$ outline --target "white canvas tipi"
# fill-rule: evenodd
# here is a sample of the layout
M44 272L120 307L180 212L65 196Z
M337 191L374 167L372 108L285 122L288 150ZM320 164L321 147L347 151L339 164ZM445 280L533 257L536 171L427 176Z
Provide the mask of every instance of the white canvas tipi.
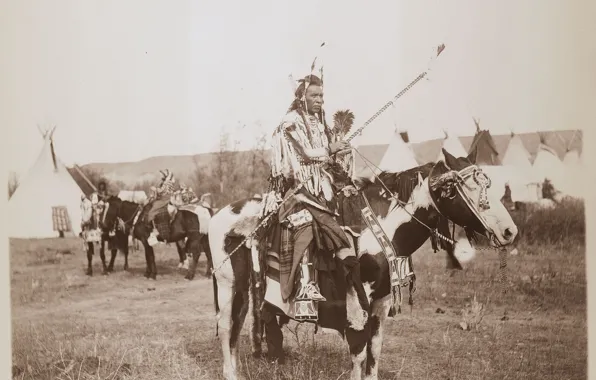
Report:
M530 160L531 156L524 146L522 141L520 137L514 133L511 134L511 139L502 159L502 165L508 165L517 166L527 168L531 168L531 164Z
M542 135L541 135L539 148L533 165L534 171L540 181L542 182L546 179L550 180L556 190L560 190L566 185L564 184L565 178L565 168L563 163L560 159L555 151L547 145Z
M575 197L582 198L584 193L583 178L582 174L583 164L582 160L577 150L568 150L564 157L563 162L566 176L565 185L562 190L565 194Z
M458 158L461 157L468 157L468 152L464 148L460 140L457 136L450 135L444 130L445 136L442 147L444 149L452 155ZM442 150L440 150L437 158L435 161L443 160L444 159L443 155Z
M61 233L65 236L80 234L81 211L80 206L81 196L83 192L64 165L56 155L54 150L53 137L55 128L48 132L44 133L44 144L36 161L9 201L7 209L7 220L8 236L16 238L44 238L59 237Z
M581 158L577 150L569 150L565 155L563 159L563 161L564 165L568 168L577 168L581 167L582 163Z
M407 132L398 133L397 129L382 159L378 166L380 169L393 172L400 172L418 166L414 153L408 143Z
M510 141L502 160L502 164L510 175L509 184L513 201L530 202L537 202L541 197L541 188L542 180L534 174L534 169L530 161L530 153L526 150L520 137L512 132Z

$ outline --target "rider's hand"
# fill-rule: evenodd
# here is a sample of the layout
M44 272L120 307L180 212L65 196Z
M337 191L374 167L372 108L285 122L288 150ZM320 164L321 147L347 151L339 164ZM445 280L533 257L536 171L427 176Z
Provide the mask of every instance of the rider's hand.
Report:
M348 150L352 148L349 142L343 141L340 141L336 142L330 143L329 148L331 154L334 154L340 151Z

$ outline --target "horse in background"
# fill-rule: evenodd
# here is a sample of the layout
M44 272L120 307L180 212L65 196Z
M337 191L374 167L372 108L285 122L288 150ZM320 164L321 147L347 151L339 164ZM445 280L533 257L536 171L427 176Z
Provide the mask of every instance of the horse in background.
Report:
M194 277L198 260L202 251L205 251L211 268L210 252L209 248L204 248L207 244L206 234L211 215L203 213L204 217L200 218L195 212L185 209L177 209L171 217L168 211L158 213L154 219L150 221L147 217L151 208L151 203L144 206L133 202L123 201L117 197L113 196L108 198L103 221L104 229L115 235L118 246L125 256L125 270L128 270L128 234L132 235L136 239L140 241L144 248L146 263L145 277L156 280L157 270L155 259L154 245L158 242L175 243L181 264L187 259L187 253L190 253L193 259L190 265L186 278L190 280ZM152 234L156 223L160 226L160 233L156 236ZM207 275L209 278L210 272L209 268Z
M486 191L491 181L472 161L473 156L456 158L443 149L445 160L424 165L399 173L384 172L371 179L360 178L353 181L370 202L370 207L390 240L399 260L400 280L409 283L411 292L415 279L411 257L431 236L436 236L443 218L465 228L467 237L474 232L486 235L493 246L502 247L511 244L517 235L517 228L504 206ZM213 277L217 328L223 355L223 374L225 379L237 379L237 370L239 337L249 306L252 301L253 325L251 331L253 356L261 356L261 335L264 328L270 358L283 362L283 336L278 316L282 324L293 318L287 303L282 300L273 275L281 266L279 257L276 262L259 239L250 238L244 246L239 246L255 229L261 220L262 199L252 198L235 202L223 208L213 216L209 229L209 241L216 270ZM387 317L395 314L389 266L377 238L366 225L362 224L362 233L353 240L360 268L359 273L370 303L365 311L354 290L343 276L343 262L336 257L318 272L322 294L328 301L318 303L319 315L316 326L338 333L347 341L352 360L351 379L361 379L364 363L366 378L377 378L382 342L383 324ZM475 253L469 239L461 238L453 243L453 258L462 262L473 259ZM263 300L261 294L265 294L262 314L258 306ZM238 247L238 251L227 259L228 254ZM399 202L394 201L393 194L397 194Z

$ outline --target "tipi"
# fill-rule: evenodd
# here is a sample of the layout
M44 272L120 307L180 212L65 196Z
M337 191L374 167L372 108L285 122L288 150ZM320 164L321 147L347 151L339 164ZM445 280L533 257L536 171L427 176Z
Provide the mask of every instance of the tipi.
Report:
M474 118L474 122L476 127L476 133L469 149L469 153L474 152L475 156L475 161L477 165L501 165L501 161L493 139L489 131L487 130L481 130L479 120Z
M562 190L565 186L565 168L562 162L558 156L555 150L550 147L546 144L546 139L544 134L540 132L540 143L535 160L533 164L534 170L540 181L542 182L546 179L550 180L556 190Z
M51 131L42 132L44 144L36 161L9 201L7 207L9 223L7 225L9 237L20 238L47 238L79 234L81 230L80 224L81 218L80 202L83 192L64 165L56 155L53 141L54 127Z
M535 176L532 165L530 161L531 155L524 146L520 137L512 131L509 144L503 156L502 163L506 172L510 173L508 183L510 188L513 201L530 202L537 202L541 197L541 189L542 181Z
M578 150L572 149L572 145L578 134L578 131L575 131L571 139L566 145L566 152L563 161L566 167L571 168L574 170L581 168L583 163L580 155Z
M444 129L445 138L441 147L451 154L456 157L466 157L468 154L464 148L461 142L457 136L449 135ZM441 160L444 158L441 150L438 155L437 159L435 161Z
M409 145L409 138L407 132L399 132L396 130L388 147L378 166L382 170L394 172L400 172L418 166L414 153Z
M564 189L561 190L572 197L583 198L584 191L585 187L582 182L584 178L582 174L583 166L583 162L578 149L572 149L571 147L579 131L575 131L572 138L566 145L566 152L563 159L563 165L565 168L565 173L566 177Z
M576 168L581 167L582 163L582 161L578 151L576 150L568 150L563 159L563 162L566 167L571 168Z

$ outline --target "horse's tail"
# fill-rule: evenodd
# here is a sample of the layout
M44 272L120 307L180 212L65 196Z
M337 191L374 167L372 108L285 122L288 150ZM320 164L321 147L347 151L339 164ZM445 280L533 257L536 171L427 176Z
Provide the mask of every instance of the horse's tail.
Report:
M216 313L216 316L220 311L220 309L218 299L218 289L216 276L212 273L213 288L214 296L214 305ZM218 323L216 323L216 338L218 335Z

